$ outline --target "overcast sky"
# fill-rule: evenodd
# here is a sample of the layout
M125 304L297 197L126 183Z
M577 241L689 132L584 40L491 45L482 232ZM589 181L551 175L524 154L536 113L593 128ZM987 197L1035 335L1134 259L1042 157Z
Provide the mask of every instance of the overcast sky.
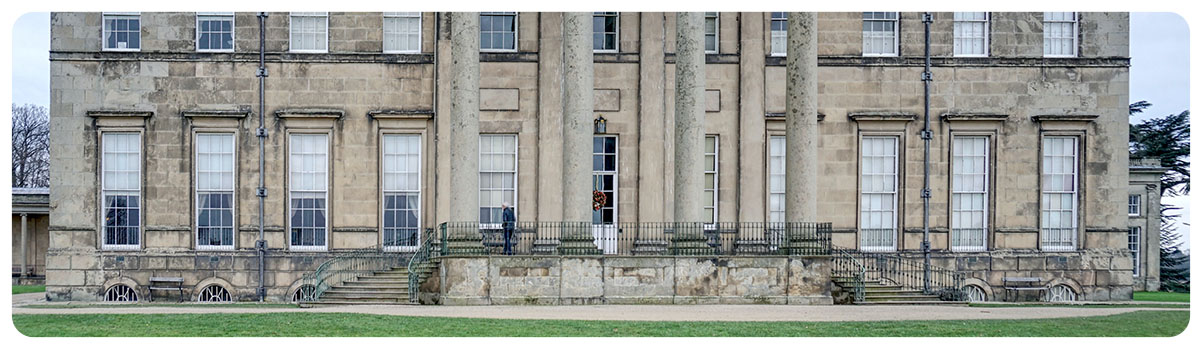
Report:
M1151 102L1153 106L1134 120L1177 113L1189 109L1189 35L1187 25L1183 18L1173 13L1142 13L1131 14L1131 48L1132 64L1130 81L1130 102L1145 100ZM28 13L19 18L13 29L13 102L19 105L29 103L45 106L49 106L49 13ZM1182 206L1183 222L1190 223L1190 198L1185 197L1163 199L1168 203ZM1190 249L1190 225L1180 225L1181 233L1185 235L1185 249Z

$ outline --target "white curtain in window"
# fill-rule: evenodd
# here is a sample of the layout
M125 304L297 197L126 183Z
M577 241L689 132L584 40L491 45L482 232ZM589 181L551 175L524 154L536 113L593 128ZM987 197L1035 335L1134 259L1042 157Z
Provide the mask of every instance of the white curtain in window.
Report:
M1076 56L1077 25L1078 25L1077 17L1075 12L1045 12L1043 25L1044 55L1051 57L1072 57Z
M1077 219L1077 181L1078 163L1077 137L1050 136L1043 138L1042 176L1041 182L1042 190L1042 216L1041 220L1042 234L1042 249L1047 250L1074 250L1076 241Z
M896 197L897 192L898 138L893 136L871 136L862 138L861 150L862 154L860 179L862 188L860 202L860 248L865 251L888 251L895 250L895 241L897 222Z
M421 12L385 12L383 17L384 41L384 52L416 52L420 50Z
M786 136L772 136L769 138L768 161L768 222L783 222L785 218L785 186Z
M327 51L328 30L327 25L327 14L323 12L293 12L291 15L291 33L290 44L291 50L312 51Z
M770 25L771 31L771 55L785 55L787 48L787 26L788 28L787 16L785 12L772 12Z
M951 242L952 249L956 251L982 251L986 249L986 238L987 226L986 221L988 190L988 136L955 136L952 141L952 172L951 225L952 229Z
M494 135L480 135L480 199L480 223L501 223L501 208L503 203L508 202L516 213L516 190L517 136L510 134L496 134Z
M954 55L959 56L987 56L988 12L954 12Z

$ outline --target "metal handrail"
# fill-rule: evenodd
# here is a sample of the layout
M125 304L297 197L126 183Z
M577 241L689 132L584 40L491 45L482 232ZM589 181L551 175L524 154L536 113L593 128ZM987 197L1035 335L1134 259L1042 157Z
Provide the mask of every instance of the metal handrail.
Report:
M964 296L962 291L965 275L961 272L934 266L929 266L928 289L925 288L925 264L922 257L908 257L900 253L871 253L842 249L835 249L839 257L848 257L860 263L864 268L863 281L871 280L886 284L890 284L921 291L927 294L936 294L947 300L962 300Z
M833 263L833 267L832 276L836 278L838 277L851 279L851 284L852 294L855 302L861 302L865 301L865 289L866 267L858 261L855 257L844 250L835 250L835 257Z
M301 288L309 288L301 294L299 301L308 302L320 300L321 296L332 287L349 280L381 270L402 266L408 261L406 252L390 252L385 250L382 245L377 244L370 247L336 252L335 256L325 261L313 271L302 275Z
M430 263L431 259L440 255L440 250L433 247L438 244L439 240L432 235L432 229L427 229L427 233L426 238L407 263L408 278L409 288L408 289L410 302L416 303L419 299L419 287L426 277L426 275L431 269ZM444 223L440 225L440 231L444 234L446 225Z
M563 245L563 240L582 240L594 244L596 252L607 255L677 255L684 256L707 255L785 255L818 256L831 254L832 223L788 222L722 222L714 223L692 222L623 222L608 224L594 224L587 222L514 222L509 224L470 222L448 222L440 225L442 237L442 255L504 255L505 235L509 235L509 251L516 255L539 254L577 254L571 251L561 252L554 248ZM469 247L468 251L452 248L451 242L461 242L455 247ZM584 237L578 236L582 230Z

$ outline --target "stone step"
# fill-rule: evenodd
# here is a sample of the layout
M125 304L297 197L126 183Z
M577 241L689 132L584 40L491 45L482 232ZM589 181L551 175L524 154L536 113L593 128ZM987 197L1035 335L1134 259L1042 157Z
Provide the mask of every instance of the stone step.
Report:
M887 296L883 296L865 295L864 301L870 302L889 301L940 301L940 299L936 296L918 295L903 295Z
M324 297L346 297L350 298L361 297L408 297L408 291L378 291L356 290L340 290L336 289L325 290Z
M963 301L943 301L939 300L935 301L915 300L910 300L908 301L872 301L856 302L855 305L933 305L956 306L967 306L969 302Z
M360 281L370 281L383 282L385 281L395 283L408 283L408 277L400 278L392 276L373 276L369 275L367 276L359 276L358 279Z
M390 299L386 301L353 300L324 300L312 302L306 302L301 304L302 307L316 306L351 305L416 305L416 303L409 302L407 298L403 300L397 301L393 299Z
M396 280L396 282L388 282L388 280L346 280L346 282L342 282L342 285L376 286L376 288L391 288L391 286L404 286L404 288L408 288L408 278L403 280Z
M337 286L330 289L330 291L352 291L375 292L404 293L408 293L408 285L400 286L388 286L354 285L344 285L342 286Z

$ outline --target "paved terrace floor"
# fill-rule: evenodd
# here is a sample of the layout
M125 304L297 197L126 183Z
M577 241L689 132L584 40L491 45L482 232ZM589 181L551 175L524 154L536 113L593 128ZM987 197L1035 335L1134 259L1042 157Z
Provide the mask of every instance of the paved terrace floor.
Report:
M1140 310L1185 311L1190 309L1149 308L1133 306L1127 308L1029 307L904 306L861 306L841 305L809 306L787 305L583 305L561 306L452 306L384 305L327 306L308 308L260 308L163 306L62 308L28 308L22 306L35 305L66 305L38 300L41 294L13 295L13 314L171 314L217 313L276 313L285 312L332 313L354 313L403 316L512 319L597 320L662 321L866 321L921 320L1004 319L1029 319L1112 315Z

